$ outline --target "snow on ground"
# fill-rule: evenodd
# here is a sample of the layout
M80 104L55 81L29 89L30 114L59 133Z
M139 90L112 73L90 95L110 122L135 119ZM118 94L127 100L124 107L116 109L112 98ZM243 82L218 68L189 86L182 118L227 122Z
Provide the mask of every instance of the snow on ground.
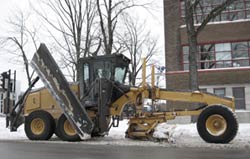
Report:
M19 139L17 140L27 139L27 138L24 132L24 127L22 124L19 128L17 132L10 132L10 131L7 127L6 129L6 125L5 118L0 116L0 140L12 140Z
M120 124L118 128L111 128L109 135L102 138L93 138L89 140L80 142L73 144L82 144L105 145L120 145L143 146L153 146L176 147L194 147L204 148L227 149L250 149L250 124L240 124L238 133L235 139L231 143L227 144L210 144L205 142L200 138L196 128L196 124L182 124L184 125L176 124L169 124L163 123L158 125L153 136L158 139L158 142L154 141L142 141L129 139L125 138L125 132L127 128L127 120L122 120L124 121L120 121ZM23 125L19 128L17 132L9 132L9 129L5 128L5 118L0 117L0 140L7 140L22 141L29 142L25 134ZM65 142L61 141L54 135L52 141L45 141L47 142L60 143L65 144Z

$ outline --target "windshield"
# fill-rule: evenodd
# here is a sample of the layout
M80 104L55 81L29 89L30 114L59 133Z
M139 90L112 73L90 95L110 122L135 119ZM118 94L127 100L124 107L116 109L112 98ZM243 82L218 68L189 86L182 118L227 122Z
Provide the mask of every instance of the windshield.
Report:
M116 67L115 70L115 81L117 82L124 83L125 75L126 71L126 67Z

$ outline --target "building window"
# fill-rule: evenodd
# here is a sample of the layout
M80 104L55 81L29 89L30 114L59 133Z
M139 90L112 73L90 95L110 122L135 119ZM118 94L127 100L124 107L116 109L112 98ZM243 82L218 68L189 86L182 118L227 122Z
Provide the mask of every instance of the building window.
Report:
M226 96L226 92L225 88L214 88L214 94L215 94L221 97L225 97Z
M230 43L224 43L220 44L215 44L215 60L217 61L216 64L216 68L220 68L231 67L232 63L231 58L232 60L231 53L231 47Z
M235 99L235 103L236 109L241 109L245 110L246 108L245 92L245 88L243 87L236 87L232 89L233 91L233 95Z
M249 51L250 45L246 42L238 42L236 43L232 43L232 55L233 67L249 66L250 64L249 58L250 56Z
M250 66L250 42L246 41L245 42L241 42L221 43L212 44L200 45L198 47L199 52L198 55L198 63L199 69L209 69L218 68L239 67L246 67ZM189 46L183 46L183 69L188 71L189 67L189 62L188 58L189 54Z
M212 18L212 22L217 21L232 21L242 19L250 19L250 0L238 0L236 1L225 9L224 11L213 19ZM197 24L202 22L205 18L211 11L213 9L218 6L223 2L226 0L201 0L199 4L197 6L195 11L194 12L194 20ZM181 7L180 5L181 10L181 14L182 24L184 24L185 20L185 6L184 1L181 1Z

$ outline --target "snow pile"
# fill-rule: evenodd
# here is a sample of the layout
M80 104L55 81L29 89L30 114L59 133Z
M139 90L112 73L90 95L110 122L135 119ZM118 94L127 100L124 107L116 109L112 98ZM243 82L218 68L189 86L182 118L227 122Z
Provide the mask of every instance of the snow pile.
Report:
M169 125L162 123L164 124L160 124L157 126L153 135L153 137L161 140L166 140L171 143L174 143L175 141L174 136L173 138L174 133L173 135L173 130L176 129L176 126Z
M155 131L153 135L154 138L166 140L171 143L175 143L181 140L183 141L184 140L191 137L192 138L199 137L199 136L196 129L196 125L194 124L184 124L186 125L173 124L161 123L163 124L159 124L155 129Z

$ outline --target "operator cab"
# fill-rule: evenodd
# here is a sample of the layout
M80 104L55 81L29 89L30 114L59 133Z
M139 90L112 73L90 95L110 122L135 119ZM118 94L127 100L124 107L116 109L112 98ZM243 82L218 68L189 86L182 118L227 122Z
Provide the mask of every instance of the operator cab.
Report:
M130 62L130 60L125 56L121 54L113 54L111 55L97 56L93 57L83 58L79 60L81 66L80 69L80 93L81 97L84 97L88 95L90 91L94 86L97 81L98 80L103 79L101 80L106 80L106 84L110 83L108 82L112 82L114 83L120 87L124 88L124 86L126 75L128 71L128 66ZM94 98L93 96L92 99Z

